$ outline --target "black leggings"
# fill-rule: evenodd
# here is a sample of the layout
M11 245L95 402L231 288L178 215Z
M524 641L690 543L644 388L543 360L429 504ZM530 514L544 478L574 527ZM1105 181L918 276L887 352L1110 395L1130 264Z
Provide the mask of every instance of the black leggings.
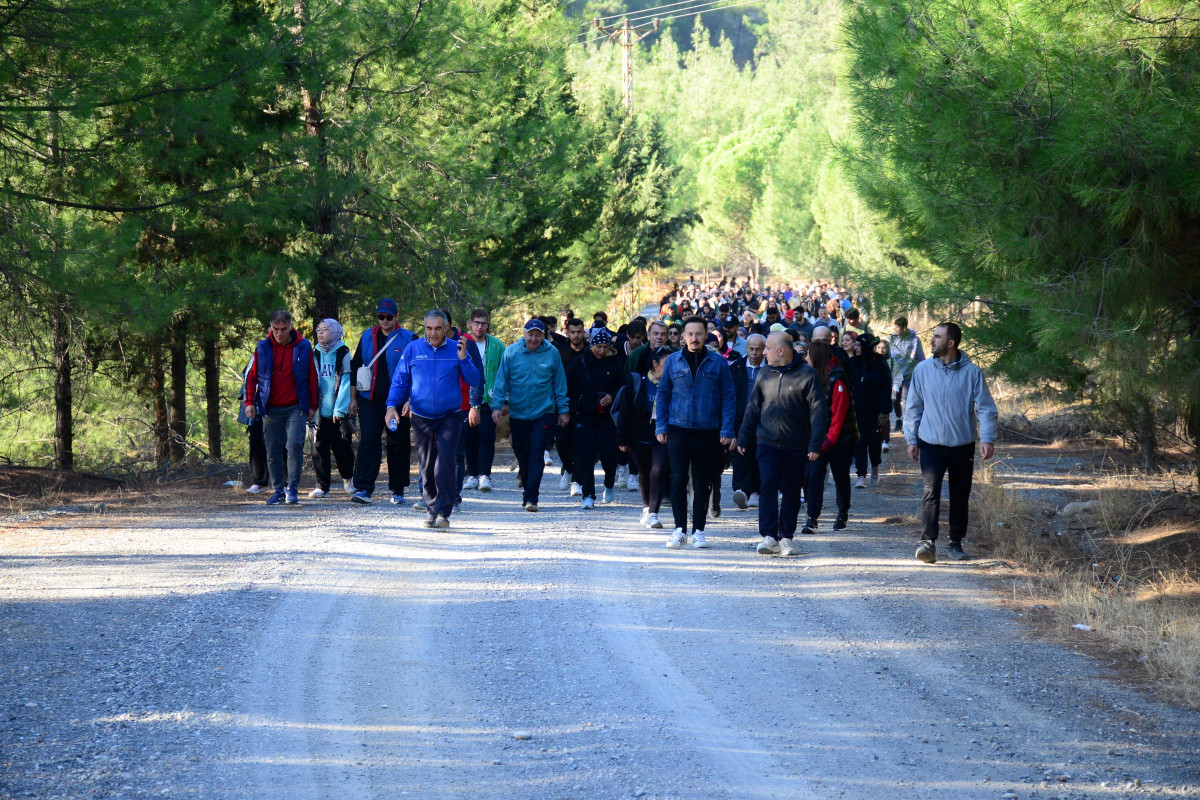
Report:
M636 443L631 446L632 463L637 465L640 478L639 484L643 505L652 513L657 514L660 508L666 482L669 472L669 459L668 446L657 442L651 443Z
M868 458L871 467L877 469L881 461L881 453L882 442L879 436L877 421L879 415L871 413L862 413L855 411L859 437L854 453L854 459L856 474L861 477L867 475L867 466Z

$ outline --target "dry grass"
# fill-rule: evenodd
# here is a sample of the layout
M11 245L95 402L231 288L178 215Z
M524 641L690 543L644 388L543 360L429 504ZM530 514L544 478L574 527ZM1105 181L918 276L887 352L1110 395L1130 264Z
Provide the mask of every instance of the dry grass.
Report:
M1091 626L1088 634L1122 655L1173 701L1200 709L1200 560L1193 545L1200 537L1196 524L1198 503L1195 493L1164 490L1161 476L1151 482L1132 471L1103 476L1087 501L1096 501L1087 510L1067 516L1050 507L1033 504L1025 495L997 484L991 469L984 469L972 493L972 539L1018 569L1013 599L1024 605L1043 606L1061 636L1078 637L1077 625Z

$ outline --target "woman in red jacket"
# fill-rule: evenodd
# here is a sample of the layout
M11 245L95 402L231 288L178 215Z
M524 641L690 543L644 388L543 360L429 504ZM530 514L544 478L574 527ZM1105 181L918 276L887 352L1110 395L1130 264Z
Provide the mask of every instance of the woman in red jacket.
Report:
M849 378L827 342L818 340L810 344L806 358L807 362L816 370L824 388L830 411L830 422L827 436L818 455L810 453L806 486L808 519L801 533L814 534L822 508L826 469L831 469L836 491L837 514L833 526L834 531L846 528L850 504L850 470L857 438L857 431Z

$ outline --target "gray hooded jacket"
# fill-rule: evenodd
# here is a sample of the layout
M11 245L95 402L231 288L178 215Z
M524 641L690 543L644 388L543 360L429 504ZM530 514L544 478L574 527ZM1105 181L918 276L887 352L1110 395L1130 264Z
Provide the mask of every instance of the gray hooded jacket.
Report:
M976 417L978 421L978 438L980 442L994 443L996 433L998 412L980 368L960 351L958 359L948 365L935 357L919 362L914 371L904 416L904 435L908 445L918 445L918 440L930 444L956 447L976 441Z

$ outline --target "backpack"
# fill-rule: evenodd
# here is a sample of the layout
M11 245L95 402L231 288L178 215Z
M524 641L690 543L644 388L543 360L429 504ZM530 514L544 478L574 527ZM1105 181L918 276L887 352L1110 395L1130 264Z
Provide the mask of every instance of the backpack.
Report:
M641 382L645 378L637 373L633 373L630 377L630 381L618 391L614 398L610 411L615 426L619 428L620 424L620 419L622 414L621 409L624 402L626 390L632 385L633 389L633 399L636 399L637 394L641 387Z

